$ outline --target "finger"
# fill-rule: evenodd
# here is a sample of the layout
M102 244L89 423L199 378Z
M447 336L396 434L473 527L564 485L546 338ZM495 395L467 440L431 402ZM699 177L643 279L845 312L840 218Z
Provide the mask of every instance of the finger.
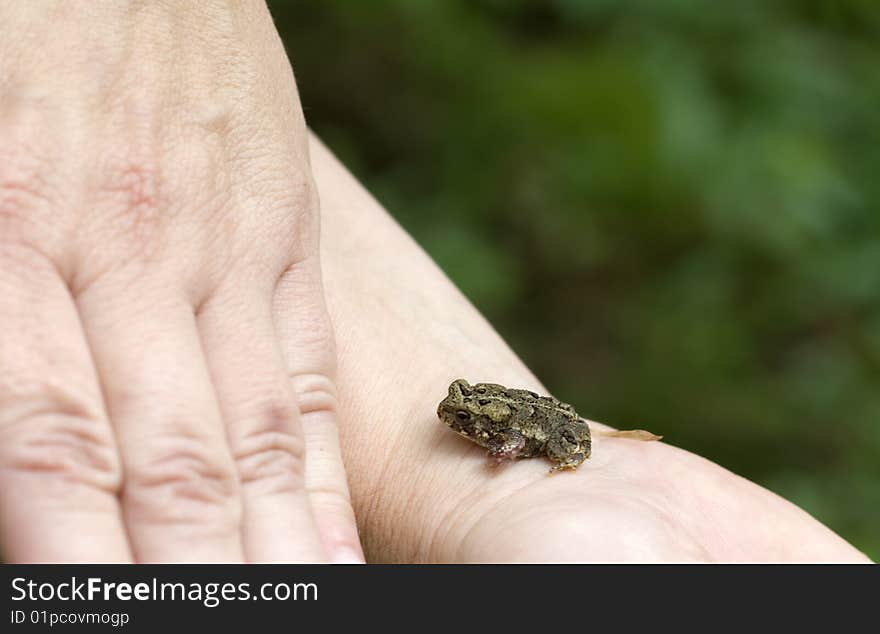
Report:
M237 478L209 374L204 359L193 310L188 302L142 280L135 293L127 292L115 284L101 280L93 284L79 300L80 310L104 389L109 414L117 436L125 472L122 507L135 557L140 561L241 561L243 557L239 530L240 504Z
M351 502L339 440L337 418L338 409L335 386L336 352L332 328L324 300L318 257L316 255L293 264L280 280L275 293L275 322L289 378L298 403L307 456L305 476L306 486L324 546L332 560L339 563L362 563L364 559Z
M305 487L304 474L305 448L297 405L285 372L272 321L269 291L261 292L254 283L230 284L218 293L200 312L198 319L210 368L226 423L229 442L236 464L241 485L243 506L242 531L246 560L256 562L289 562L326 561Z
M31 252L0 245L0 458L0 542L5 560L26 562L55 561L123 562L132 560L117 498L121 482L121 470L112 431L104 411L101 393L72 298L52 264Z

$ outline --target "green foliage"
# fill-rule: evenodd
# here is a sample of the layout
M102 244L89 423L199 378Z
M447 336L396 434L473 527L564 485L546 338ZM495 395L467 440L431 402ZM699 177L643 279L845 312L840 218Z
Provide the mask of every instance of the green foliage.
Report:
M880 49L880 6L873 0L549 0L411 1L312 0L270 3L292 58L308 121L461 287L560 399L572 401L584 415L621 427L644 426L794 500L876 559L880 557Z

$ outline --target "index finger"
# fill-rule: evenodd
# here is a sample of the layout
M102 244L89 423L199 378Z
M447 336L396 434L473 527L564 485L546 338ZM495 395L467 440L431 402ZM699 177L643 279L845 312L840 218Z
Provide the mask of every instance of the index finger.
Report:
M117 498L122 475L111 427L105 414L99 385L70 292L50 261L24 248L0 244L0 463L0 546L7 561L34 562L91 561L131 561L131 556Z

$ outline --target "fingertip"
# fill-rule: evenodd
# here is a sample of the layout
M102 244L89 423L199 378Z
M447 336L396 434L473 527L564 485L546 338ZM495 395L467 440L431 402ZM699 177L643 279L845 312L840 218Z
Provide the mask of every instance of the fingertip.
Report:
M334 564L366 564L365 558L361 549L348 546L343 546L338 548L330 554L330 561Z
M319 528L324 549L327 555L328 561L334 564L362 564L366 563L364 552L361 545L354 517L350 505L346 502L346 508L340 508L331 513L325 506L323 516L319 522Z

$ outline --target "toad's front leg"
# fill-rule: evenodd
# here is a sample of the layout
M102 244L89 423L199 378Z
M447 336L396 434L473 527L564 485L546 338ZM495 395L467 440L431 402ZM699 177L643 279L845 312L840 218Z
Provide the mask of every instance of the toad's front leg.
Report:
M496 465L500 464L505 461L515 459L520 456L526 445L526 440L524 436L515 430L509 430L495 435L487 444L488 454L491 464Z

